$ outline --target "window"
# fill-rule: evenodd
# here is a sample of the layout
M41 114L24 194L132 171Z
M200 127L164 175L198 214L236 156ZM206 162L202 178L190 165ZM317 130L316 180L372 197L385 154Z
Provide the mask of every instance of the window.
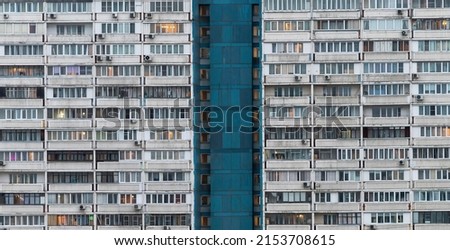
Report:
M37 182L37 174L35 173L13 173L9 174L9 183L12 184L36 184Z
M374 84L364 85L363 90L363 94L366 96L381 96L400 95L404 95L409 94L409 85L407 84L384 84L372 83Z
M385 1L377 0L364 0L364 8L371 9L404 9L408 8L408 0L388 0L390 1L384 0Z
M161 34L168 33L184 33L184 23L150 23L149 26L150 29L149 30L150 33L163 33Z
M267 192L265 196L267 200L267 203L310 203L311 201L311 192L275 192L277 193L271 192Z
M183 12L184 10L183 0L150 0L150 12Z
M50 151L52 152L47 152L47 160L50 161L92 161L93 159L93 153L90 151Z
M283 127L279 128L266 128L265 133L265 137L269 140L293 140L306 139L310 138L310 131L307 131L306 129L294 127Z
M135 53L135 45L133 44L102 44L96 46L96 54L101 55L134 55Z
M190 117L190 108L147 108L146 111L146 119L189 119Z
M354 63L321 63L320 66L320 74L324 74L328 75L333 74L354 74Z
M361 222L361 214L359 213L343 213L341 214L327 214L323 215L323 223L326 225L359 225Z
M366 157L366 159L371 160L390 160L401 159L405 159L408 154L408 149L400 148L393 149L391 148L385 148L381 149L373 148L371 149L365 149Z
M171 76L190 76L190 66L188 65L147 65L149 66L144 66L145 72L144 71L145 76L156 76L160 77Z
M155 226L174 225L190 225L190 215L188 214L146 214L145 217L145 224L151 226Z
M135 32L135 23L102 23L101 26L101 33L124 34L134 34Z
M352 90L351 86L339 85L335 86L337 85L330 86L332 85L328 85L323 87L323 96L351 96L352 94Z
M384 74L403 73L404 71L404 64L395 62L396 63L364 63L364 73L369 74Z
M87 88L83 87L61 87L57 88L50 89L53 93L52 97L55 98L87 98Z
M0 87L0 98L13 99L40 99L44 98L44 89L40 87Z
M401 107L395 107L383 106L381 107L373 107L372 110L372 117L401 117Z
M94 221L89 219L90 215L85 214L69 215L65 214L67 215L49 215L48 218L48 226L92 226L94 222Z
M92 112L93 114L92 108L51 108L47 110L47 118L50 119L91 119L92 117Z
M410 137L410 131L409 127L373 127L369 128L364 128L363 130L364 138L399 138Z
M317 160L358 160L360 157L360 153L359 149L318 149L314 156Z
M0 120L38 120L43 119L43 109L23 108L21 109L0 109Z
M308 114L307 115L305 111L308 109L305 107L269 107L269 117L272 118L306 118Z
M269 75L277 75L296 74L306 74L306 64L269 64Z
M88 141L92 140L92 131L48 131L47 133L48 137L48 141Z
M108 85L110 86L98 86L96 89L96 97L99 98L139 98L141 95L141 89L138 87L113 86L112 86ZM96 109L99 110L101 109Z
M185 194L147 194L146 197L146 202L150 204L185 204L187 203L186 199L187 195Z
M359 52L359 42L316 42L315 45L315 52L322 53L348 53Z
M102 0L101 4L102 12L134 12L135 10L135 1L133 0Z
M402 213L387 212L383 213L371 213L371 223L378 224L400 223L404 223L404 214Z
M303 51L303 43L297 42L285 42L281 43L272 43L272 53L283 53L281 54L288 53L302 53Z
M5 45L4 48L4 55L19 56L39 55L43 55L43 46L41 45Z
M42 34L44 30L44 26L42 23L38 24L32 23L19 23L3 22L5 23L0 23L0 34L21 34L25 35L32 34Z
M14 162L27 161L34 162L39 161L43 161L43 152L27 151L17 151L15 152L0 152L0 161L9 161Z
M418 224L418 223L423 224L450 224L450 212L444 211L436 211L430 212L432 211L428 212L414 212L413 216L414 220L413 223Z
M413 3L413 8L450 8L450 1L448 0L413 0L412 5Z
M44 74L44 67L42 66L28 66L23 65L19 66L0 66L0 77L42 77Z
M420 73L432 73L439 72L446 73L450 72L450 62L417 62L417 72Z
M96 72L97 76L103 77L118 76L139 76L141 75L140 66L125 66L119 65L121 66L97 66L96 68Z
M106 226L141 226L142 224L142 215L130 214L104 214L100 215L100 213L97 217L97 225Z
M350 117L359 116L360 112L359 106L320 106L321 116L326 117Z
M150 156L150 160L163 161L183 160L185 160L188 156L188 155L185 151L175 150L152 150L147 152Z
M275 87L274 92L274 96L277 97L298 97L303 95L302 87L300 86L278 86L280 87Z
M31 1L27 2L16 2L12 1L10 2L6 2L0 3L0 12L6 13L11 12L11 13L18 12L42 12L43 10L43 3L41 2L35 2Z
M323 127L318 133L316 137L318 139L359 139L360 137L360 129L358 128L347 128L327 127Z
M439 201L450 201L450 191L444 190L434 190L432 191L414 191L414 201L423 201L421 202L432 201L434 202Z
M80 1L76 2L47 2L46 4L47 8L47 12L57 12L72 13L87 12L91 12L92 10L92 2L85 2Z
M361 202L360 201L360 192L339 192L338 195L338 202L347 203Z
M399 192L365 192L365 202L409 202L409 191L401 191Z
M357 20L317 20L319 21L315 21L315 29L318 30L359 30L360 24L361 23Z
M316 192L316 194L315 201L319 203L327 203L331 202L331 193L320 193Z
M19 215L17 216L0 216L0 225L9 226L13 226L17 225L24 226L44 226L45 224L44 216L34 215Z
M369 171L369 180L374 181L390 181L401 180L405 180L405 175L403 170L382 170L384 171L378 170L373 170Z
M433 51L434 52L442 52L440 51L446 52L450 51L450 40L421 40L423 41L418 41L419 44L418 51L423 52Z
M297 213L299 214L289 213L279 213L281 214L266 213L266 224L269 225L310 225L311 223L311 214L305 214Z
M349 170L345 171L338 171L339 181L359 181L360 179L360 172L358 171L352 171Z
M114 161L116 162L119 161L119 152L117 151L96 151L96 158L98 162L102 162L107 161L109 162Z
M311 0L264 0L265 11L274 11L272 12L279 11L293 11L310 10L311 8Z
M404 19L375 19L371 20L364 20L363 24L364 26L364 30L408 30L409 26L408 24L408 20Z
M51 204L92 204L93 202L93 194L87 193L59 193L55 194L51 193L53 194L48 194L48 203Z
M92 75L92 66L48 66L48 75L51 76L69 76L88 75Z
M188 172L148 172L147 175L147 180L150 182L182 182L189 181L190 177L190 173Z
M423 137L449 137L450 135L450 127L420 127L420 136Z
M446 116L450 115L450 105L420 105L419 108L419 115L422 116Z
M449 23L450 19L413 19L412 22L412 26L414 30L449 30L450 28L450 27Z
M267 160L310 160L311 158L311 151L308 149L268 149L267 151L266 149Z
M283 31L287 32L294 31L309 31L310 29L310 21L265 21L265 30L266 32L279 31Z
M413 158L418 159L449 159L450 157L450 151L449 153L450 148L414 148L413 151Z
M191 94L190 87L186 86L187 87L173 86L160 86L156 87L144 87L144 97L147 98L190 98Z
M57 35L60 36L76 36L85 35L85 26L83 25L72 25L66 24L68 25L57 25L56 27Z
M311 175L312 174L308 171L268 171L267 173L266 171L267 177L267 181L280 182L293 182L306 181L310 181Z
M182 44L151 44L152 45L149 45L151 54L184 54L185 52L184 45ZM202 48L200 52L201 52L201 55L205 56L205 50L207 50L207 54L209 59L209 49L205 48ZM203 49L203 53L202 54L202 49ZM206 57L201 57L204 58Z
M150 133L150 140L182 140L183 138L183 131L179 130L151 130Z
M84 44L58 44L56 45L51 45L51 54L54 55L90 55L92 54L91 47L90 45Z
M405 52L409 51L409 41L364 41L364 52L401 52L405 51Z
M314 6L313 6L315 10L344 10L359 9L359 0L318 0L314 1Z
M420 83L419 86L419 94L449 94L450 92L450 84L446 83Z
M34 193L0 193L0 205L43 205L45 196L44 194Z

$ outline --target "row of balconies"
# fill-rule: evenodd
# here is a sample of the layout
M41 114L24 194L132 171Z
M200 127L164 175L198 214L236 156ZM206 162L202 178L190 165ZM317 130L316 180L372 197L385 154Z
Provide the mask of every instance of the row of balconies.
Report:
M1 166L0 171L4 172L13 171L55 171L61 170L68 171L91 171L95 170L102 171L159 171L157 170L165 171L170 170L189 171L193 170L193 163L189 160L184 160L162 161L152 160L154 161L146 161L142 164L141 161L131 162L98 162L95 164L92 162L77 162L73 161L69 162L59 161L49 162L46 164L43 162L4 162L4 166Z
M397 168L401 169L416 168L444 168L448 166L448 159L420 159L404 160L400 159L390 160L362 160L356 159L354 160L279 160L267 160L265 163L265 169L270 170L309 170L313 168L319 170L353 169L359 169L363 168L372 169L382 169Z
M263 19L268 20L288 20L292 19L296 20L313 19L359 19L361 18L366 19L383 17L384 18L392 18L396 19L409 17L414 18L440 18L444 16L450 15L450 8L441 8L437 9L433 8L413 9L406 9L401 8L397 9L379 9L345 10L334 9L326 10L319 10L313 9L313 11L308 10L296 12L288 11L290 12L277 12L263 11Z
M429 61L446 60L450 54L447 52L418 52L412 51L410 52L377 52L333 53L320 53L288 54L265 54L264 61L266 63L290 63L288 62L296 63L300 61L305 62L312 62L316 63L325 62L355 62L357 63L361 61L367 62L372 61L377 62L381 61L385 62L390 61L402 62L411 60L414 61Z
M66 64L75 65L92 65L93 62L97 63L118 64L137 64L144 63L148 64L153 63L161 63L165 64L180 63L190 63L190 55L143 55L145 56L137 55L129 55L125 56L117 55L113 55L107 56L103 55L95 56L91 55L81 56L59 56L49 55L47 56L0 56L1 60L0 65L11 65L12 61L16 65L43 65L41 64L62 65Z
M441 126L445 126L450 123L450 117L428 116L415 116L410 119L409 117L325 117L303 118L266 118L265 123L266 127L275 126L324 126L329 127L333 125L350 126L399 126L420 125Z
M316 230L330 230L334 231L345 230L450 230L450 224L417 224L411 225L408 223L404 223L400 224L390 224L362 225L364 226L358 225L321 225L317 224L312 226L313 225L267 225L265 230L312 230L313 227Z
M47 23L57 23L78 22L76 23L85 22L102 22L125 21L129 22L132 21L138 22L142 21L146 22L165 21L190 21L191 14L188 12L167 12L143 13L139 11L135 12L112 12L114 13L102 12L86 13L80 12L74 13L70 12L52 13L5 13L0 18L6 22L29 21L37 22L40 21L47 21Z
M314 147L335 148L343 147L347 148L370 147L399 147L422 146L441 146L450 145L450 138L444 137L419 137L415 138L363 138L362 140L357 138L326 139L314 139ZM265 145L266 148L274 149L278 148L282 149L291 148L311 148L311 139L304 139L302 140L266 140Z
M143 226L124 226L126 225L118 226L101 226L99 225L95 227L93 226L79 226L81 225L73 226L27 226L19 225L21 226L14 225L16 226L2 226L1 229L25 230L31 230L29 229L36 230L61 230L65 229L70 230L141 230ZM146 230L190 230L192 226L179 226L170 225L166 226L144 226Z
M56 35L32 34L25 35L19 34L0 35L3 43L17 43L25 41L28 43L38 44L46 42L51 43L88 43L92 42L103 43L139 43L143 42L148 43L174 43L187 42L191 41L191 34L167 33L143 34L138 33L126 34L115 34L111 33L105 34L98 33L100 34L92 34L73 36Z
M143 78L136 76L124 76L98 77L94 78L93 76L79 76L77 77L50 77L46 78L38 77L12 77L0 78L0 85L13 87L16 86L41 86L45 85L52 86L72 86L101 85L129 85L133 86L146 85L150 86L153 85L157 86L166 85L191 85L191 77L187 76L147 76Z

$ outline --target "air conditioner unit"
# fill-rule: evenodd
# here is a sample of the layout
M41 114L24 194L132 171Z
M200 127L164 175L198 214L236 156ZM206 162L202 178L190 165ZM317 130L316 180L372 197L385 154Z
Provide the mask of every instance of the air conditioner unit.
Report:
M169 226L163 226L163 230L171 230Z
M6 166L5 162L4 161L0 161L0 166Z
M305 145L309 142L308 141L304 139L301 141L303 145Z
M141 141L135 141L135 146L141 146Z
M97 34L97 38L100 39L105 39L105 34Z
M152 19L152 13L146 13L146 19Z
M418 74L412 74L412 79L414 80L419 79L419 78Z
M79 208L81 210L86 210L86 206L84 205L80 205Z
M130 14L130 18L136 18L137 14L135 12L131 12Z
M152 59L149 55L145 55L144 57L144 61L147 62L151 62L152 60Z
M49 18L52 19L56 19L56 14L52 13L50 15L49 13Z
M399 163L400 165L404 165L405 164L404 160L400 160Z
M398 11L397 9L397 14L399 15L403 15L403 11L399 9Z
M118 18L118 13L113 13L112 16L114 18Z
M370 230L376 230L376 229L375 225L371 225L369 226Z
M131 124L137 124L138 122L138 120L131 120L131 122L130 120Z
M103 57L101 56L96 56L95 58L97 62L102 61L103 61Z
M153 34L149 34L146 36L150 39L154 39L155 37L155 35Z
M4 15L4 19L8 19L9 18L9 14L4 14L3 17Z
M306 188L310 188L310 186L311 186L309 182L305 182L304 184L303 182L303 187Z
M408 34L408 32L406 31L402 31L401 35L402 33L402 36L407 36Z
M112 61L112 56L106 56L106 61Z
M303 78L300 76L296 75L295 77L295 81L299 81Z
M135 204L134 207L135 210L138 211L142 210L143 206L138 204Z
M421 95L416 95L416 100L419 101L423 101L424 99L425 98Z
M331 78L331 76L329 75L325 75L324 79L325 77L325 80L330 80Z

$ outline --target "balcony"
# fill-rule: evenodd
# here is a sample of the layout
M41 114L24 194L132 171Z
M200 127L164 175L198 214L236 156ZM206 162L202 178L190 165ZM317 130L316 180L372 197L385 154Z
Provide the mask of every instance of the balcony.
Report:
M266 181L264 190L267 191L297 191L301 190L310 191L311 189L310 182L298 181L275 181Z
M93 149L93 142L89 141L48 141L47 144L47 149L52 150L88 150Z
M361 118L359 117L317 117L314 121L316 125L320 125L328 127L336 126L340 127L345 126L355 126L360 125L361 121L360 123Z
M314 104L319 105L332 105L330 104L336 105L341 104L345 105L358 104L360 103L360 97L358 96L315 96L314 99Z
M289 75L265 75L264 78L264 85L273 85L277 86L282 84L283 85L297 85L306 83L310 83L310 77L307 75L296 75L293 74Z
M450 145L450 138L448 137L419 137L417 138L411 138L411 145L414 146L431 146L429 145L438 146L446 146Z
M315 146L318 147L334 147L332 148L341 147L359 147L360 145L360 140L358 139L316 139L315 142Z
M362 103L365 105L394 105L398 104L409 105L411 99L409 95L405 95L401 96L364 96L362 99Z
M68 36L62 35L53 35L49 34L48 36L47 34L47 41L50 43L61 43L59 44L68 43L90 43L94 40L93 39L91 34L83 35L73 35Z
M150 76L146 76L145 79L145 85L147 86L151 86L170 85L190 85L191 83L191 78L188 76L176 76L170 77Z
M381 203L366 203L363 205L365 209L364 211L371 211L369 212L376 211L382 211L380 212L387 211L410 211L409 208L410 203L408 202L395 203L391 203L387 202L383 203L379 202Z
M266 168L272 170L301 170L310 169L310 165L311 165L309 160L289 161L283 161L269 160L267 161L266 162Z
M64 161L51 161L47 163L47 169L50 170L70 171L89 171L93 170L93 166L92 162L82 162Z
M395 40L408 39L411 35L409 31L406 31L406 36L403 32L403 30L364 30L361 35L361 39L366 39L370 40L375 39L382 37L389 40Z
M402 82L409 81L411 80L411 76L407 73L394 73L392 74L364 74L362 78L364 79L361 79L365 82Z
M157 63L166 64L173 64L186 63L190 63L190 56L188 55L174 55L166 54L164 55L151 55L151 63L154 63L159 64Z
M415 180L417 181L413 181L413 188L418 189L450 189L450 182L446 180L431 180L433 181L425 180Z
M407 52L365 52L364 54L363 52L363 57L364 61L377 61L375 62L384 61L397 61L395 62L404 61L408 61L409 59L409 53Z
M109 34L104 34L104 38L103 39L99 39L97 36L96 40L97 42L112 43L122 43L126 44L131 43L140 43L141 38L141 34L130 34L132 33L127 34L123 34L107 33Z
M336 40L336 37L339 37L339 39L344 40L358 40L360 32L355 30L343 31L337 31L319 30L314 30L313 37L314 39L319 40Z
M277 126L296 127L300 127L305 126L310 124L310 122L308 118L266 118L265 121L265 126Z
M276 42L297 41L307 41L311 40L311 35L309 31L299 31L297 32L268 32L264 33L263 38L263 42L269 43L270 42ZM286 19L285 18L284 16L281 20L282 20Z
M172 149L172 150L176 149L189 150L190 148L190 143L192 143L188 140L171 140L167 141L145 141L144 145L144 149L147 150L151 150Z
M314 83L331 83L350 84L355 84L360 82L360 75L352 74L343 74L339 75L315 75L314 78Z
M174 170L189 171L193 170L193 167L191 161L189 161L183 160L185 161L179 160L181 161L146 161L144 170L147 171L154 171L159 170L163 171L168 170Z
M47 80L47 84L50 86L66 86L64 87L75 86L79 87L82 86L86 86L93 85L93 80L92 76L56 76L58 77L53 76L49 76Z
M267 140L266 143L266 148L293 148L306 147L310 147L310 140L308 139L304 139L302 140Z
M48 64L59 65L75 65L73 64L80 65L91 65L93 62L93 57L91 56L48 56L47 58L47 62Z
M345 191L352 190L359 190L361 185L359 182L348 182L350 181L345 182L341 182L335 181L337 182L316 182L315 185L315 190L317 191L336 190L347 190Z
M141 226L99 226L101 225L97 226L97 230L141 230Z
M366 117L364 120L364 125L377 126L409 126L409 117Z
M121 77L116 76L114 77L97 77L97 84L100 85L121 85L132 86L141 85L141 77L135 76L130 76L126 77L120 76Z
M370 139L364 139L363 141L363 145L366 147L380 147L399 146L409 146L409 138L372 138Z
M308 96L301 96L297 97L266 97L265 100L265 105L270 106L289 106L306 105L310 104L310 97Z
M40 183L42 184L0 184L0 190L2 190L2 192L17 192L21 193L26 192L31 192L35 193L44 191L44 184Z
M146 230L191 230L190 226L186 226L172 225L169 225L165 226L148 226L147 225Z
M315 53L314 55L316 63L317 62L334 62L353 61L359 61L359 54L357 53Z
M428 38L433 37L433 39L449 39L450 37L450 33L445 31L446 30L415 30L413 31L414 37L414 39L421 40L426 39L430 39ZM436 14L442 15L440 11ZM442 16L439 17L442 18ZM442 10L444 9L439 9Z
M51 98L46 100L46 106L49 107L92 107L92 99L88 98L67 99L55 99Z
M48 184L48 191L68 192L77 192L75 191L86 192L93 191L93 184L91 183L50 183L52 184Z
M0 205L0 210L4 215L9 214L13 214L28 215L32 214L34 215L38 215L42 214L44 209L44 205Z
M187 44L190 40L190 34L164 34L158 33L160 34L153 34L153 38L145 37L144 40L145 43L181 43L186 42Z
M36 108L43 107L44 105L43 99L2 99L4 98L0 99L0 106L3 108L9 107L16 108L22 108L20 107L27 108Z
M315 163L315 168L318 169L351 169L360 168L360 161L358 160L316 160Z
M38 86L43 86L44 82L42 77L4 77L0 78L0 85L2 86L15 87L21 87L26 86L31 87Z
M311 226L309 225L266 225L266 230L310 230L311 228Z
M32 129L45 128L45 121L37 120L20 120L20 122L19 122L16 120L0 120L0 127L3 129Z
M92 128L92 120L76 120L66 119L64 120L48 120L47 123L48 128L54 129L71 128L75 129L88 128Z
M135 209L135 205L137 204L101 204L97 205L97 212L102 213L115 213L113 214L126 213L128 214L133 213L137 213L141 214L142 211L138 211Z
M139 183L98 183L97 186L97 191L108 192L113 192L111 191L120 192L142 192L141 184Z
M14 65L43 65L44 63L44 56L0 56L1 60L0 61L0 65L11 65L11 62L14 62Z
M448 126L449 123L450 125L450 117L442 116L414 116L413 119L413 124L416 125L420 125L439 126Z
M128 107L126 108L133 107L141 107L141 100L136 98L97 98L96 102L98 107Z
M360 225L316 225L315 228L317 230L331 230L335 231L342 230L360 230Z
M11 34L2 34L2 43L5 44L19 44L24 42L25 41L30 44L42 44L44 41L44 35L42 34L26 34L28 35L15 34L9 35ZM40 20L40 19L41 18L33 20L33 21ZM25 21L22 18L21 21ZM22 17L22 12L21 15Z
M29 142L25 141L16 141L12 142L6 141L2 141L0 144L0 150L8 151L12 149L16 150L33 151L37 150L35 151L43 150L44 148L44 142L42 141L38 141L34 142L30 141Z
M148 98L144 100L146 101L145 102L144 106L151 107L190 107L191 99L185 98L182 99L178 98Z
M409 181L366 181L368 182L363 182L363 188L369 190L374 190L393 189L408 189L410 188L410 184Z
M294 203L288 204L290 203L284 203L274 204L268 203L270 204L266 204L266 209L267 213L292 213L305 212L309 212L311 209L311 204L307 203Z
M431 224L414 224L414 230L450 230L450 224L440 224L435 223Z
M448 168L448 162L450 162L446 159L413 159L415 160L411 160L411 167L416 168Z
M296 54L280 53L278 54L267 54L266 53L264 62L267 63L279 63L281 62L286 63L291 62L295 63L302 62L306 62L311 61L311 54L304 54L300 53Z
M360 211L360 204L358 203L316 203L318 204L314 204L314 209L317 212L337 212L344 211L355 212Z
M122 162L97 162L97 167L95 168L99 171L103 170L106 171L141 171L142 169L142 164L139 162L135 162L131 163L131 162L126 163Z
M97 141L96 144L96 148L99 150L132 150L134 149L139 150L142 148L141 147L135 144L135 141L127 140L128 141L122 140L118 141Z
M162 192L182 191L186 192L186 191L190 192L193 190L190 182L149 182L145 184L145 191L157 192L161 191Z
M45 169L45 167L44 162L12 162L4 161L5 166L3 166L1 167L1 171L44 171Z
M443 61L448 60L446 59L450 57L450 52L443 52L445 51L437 52L432 52L429 51L425 52L412 52L412 60L417 61L436 61L441 60Z
M188 213L192 212L192 205L190 204L146 204L143 209L145 212L158 213Z
M384 160L366 160L365 163L365 168L408 168L409 164L408 160L396 159L393 160L387 159Z
M436 202L413 202L412 206L412 210L425 211L447 211L450 206L450 202L434 201Z

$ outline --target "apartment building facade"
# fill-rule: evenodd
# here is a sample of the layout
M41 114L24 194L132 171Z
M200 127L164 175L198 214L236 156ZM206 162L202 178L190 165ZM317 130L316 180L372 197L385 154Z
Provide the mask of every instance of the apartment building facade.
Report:
M392 229L449 229L450 182L448 172L449 149L448 110L450 99L448 93L450 36L449 30L450 1L410 0L379 1L374 0L264 0L262 8L262 59L264 111L263 123L264 149L263 159L264 179L264 229L351 229L355 230Z
M191 0L153 0L49 1L0 1L0 141L0 228L8 229L191 229L193 224L193 174L192 91Z

